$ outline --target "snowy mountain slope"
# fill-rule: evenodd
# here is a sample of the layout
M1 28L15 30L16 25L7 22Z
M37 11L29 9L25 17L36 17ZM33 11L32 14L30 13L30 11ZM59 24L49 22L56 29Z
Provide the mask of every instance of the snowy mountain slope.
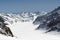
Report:
M38 16L34 22L32 23L35 24L39 24L38 28L36 29L41 29L41 28L49 31L46 32L55 31L59 32L60 30L60 7L59 7L50 12L42 16Z
M60 36L58 32L57 34L57 32L48 34L49 33L45 34L44 32L46 32L42 30L38 31L40 30L34 30L40 25L33 25L33 23L32 23L35 19L37 16L34 14L31 15L35 15L34 18L34 20L33 21L21 22L21 20L25 18L29 19L31 17L29 16L25 16L29 14L26 14L26 15L22 17L21 15L20 17L21 13L20 15L12 14L6 14L8 15L4 14L0 14L0 16L2 16L4 18L5 22L9 24L8 26L7 24L8 28L9 26L12 31L14 35L14 37L5 36L0 34L0 40L60 40ZM12 20L12 24L11 22ZM16 23L16 21L17 21L17 22Z
M39 24L48 20L48 21L52 19L58 17L56 16L60 15L60 7L56 8L50 12L45 14L46 15L40 16L39 15L33 23L35 24Z
M60 35L58 33L54 34L49 33L51 34L45 34L44 31L40 30L42 31L36 31L35 28L39 25L36 26L31 23L33 22L19 22L15 23L12 25L8 25L12 27L10 27L12 31L15 36L16 37L10 38L12 37L1 36L0 37L2 40L2 37L7 37L3 39L4 40L4 39L9 40L60 40Z
M3 17L5 21L7 21L11 24L18 21L23 22L32 21L36 18L35 17L39 16L34 13L27 12L23 12L23 13L16 14L10 13L0 13L0 17L1 15Z
M16 13L0 13L0 17L1 15L3 17L5 21L7 21L11 24L18 21L23 22L34 21L36 17L40 15L41 16L47 13L43 11L44 12L28 12Z

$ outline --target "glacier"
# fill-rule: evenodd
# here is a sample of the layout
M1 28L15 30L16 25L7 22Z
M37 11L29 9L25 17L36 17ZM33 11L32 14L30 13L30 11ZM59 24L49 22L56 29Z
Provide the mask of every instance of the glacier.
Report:
M43 15L43 16L47 14L47 12L43 12L37 15L37 13L35 14L35 13L24 12L19 14L7 13L6 14L5 13L0 13L0 16L3 17L5 21L5 23L8 23L8 25L5 25L9 27L14 35L14 37L7 36L0 34L0 40L60 40L60 36L59 33L55 31L51 33L44 33L46 30L35 30L39 25L35 25L33 24L33 21L35 21L36 18ZM45 14L44 13L45 13ZM44 14L44 15L43 14ZM39 23L38 24L39 24ZM54 33L55 32L55 33Z

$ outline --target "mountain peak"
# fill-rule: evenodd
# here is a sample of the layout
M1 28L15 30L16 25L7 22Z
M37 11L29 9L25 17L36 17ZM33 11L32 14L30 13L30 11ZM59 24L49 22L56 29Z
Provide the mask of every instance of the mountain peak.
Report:
M54 10L60 10L60 5L59 7Z
M60 10L60 6L59 6L53 10L52 13L56 11Z

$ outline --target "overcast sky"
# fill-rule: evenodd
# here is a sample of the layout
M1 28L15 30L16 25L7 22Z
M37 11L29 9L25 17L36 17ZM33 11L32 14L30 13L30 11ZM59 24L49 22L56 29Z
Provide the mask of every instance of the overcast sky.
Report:
M47 11L48 12L59 6L60 6L60 0L0 0L0 12L20 12L27 11L28 13L28 11L32 12L37 11Z

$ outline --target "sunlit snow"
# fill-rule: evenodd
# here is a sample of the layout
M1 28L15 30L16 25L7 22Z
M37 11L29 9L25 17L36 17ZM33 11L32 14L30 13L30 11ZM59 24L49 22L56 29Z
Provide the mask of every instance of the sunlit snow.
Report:
M46 35L42 30L39 31L34 29L37 28L38 24L37 26L32 24L32 22L16 22L18 23L14 23L13 25L7 25L10 26L10 27L12 31L15 36L16 37L12 37L1 35L0 33L0 40L60 40L60 35L58 34L59 35L55 34L54 35L50 34L47 33Z

